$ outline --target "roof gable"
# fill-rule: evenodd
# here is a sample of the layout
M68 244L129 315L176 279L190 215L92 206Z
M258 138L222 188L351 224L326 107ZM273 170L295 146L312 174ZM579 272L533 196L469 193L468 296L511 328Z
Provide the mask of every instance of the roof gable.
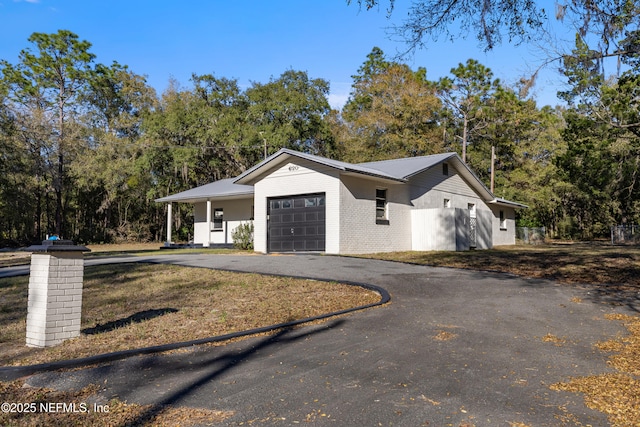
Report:
M382 179L397 181L404 181L404 179L385 172L384 171L360 165L335 160L283 148L260 163L244 172L236 178L235 182L242 184L254 184L262 174L293 158L298 158L307 160L315 163L333 168L341 171L366 175Z

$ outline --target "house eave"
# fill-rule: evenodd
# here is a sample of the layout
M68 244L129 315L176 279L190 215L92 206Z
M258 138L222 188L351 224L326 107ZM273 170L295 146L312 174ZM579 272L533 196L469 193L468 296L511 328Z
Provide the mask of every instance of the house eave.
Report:
M530 207L529 206L519 203L507 200L500 198L494 198L493 200L488 203L493 205L509 207L517 209L527 209Z
M208 200L215 201L233 200L248 199L252 199L255 193L251 192L252 193L243 193L231 194L219 195L205 196L183 197L177 197L169 196L153 200L157 203L195 203L204 202Z
M392 177L388 177L375 174L371 173L371 174L360 171L356 171L348 169L345 169L342 175L352 176L361 178L395 184L400 183L405 183L408 181L405 179Z
M298 158L320 165L335 169L345 174L352 175L369 177L390 182L406 182L405 179L388 175L371 170L359 169L355 167L350 167L347 163L333 161L329 159L325 161L321 158L286 149L282 149L257 165L249 169L240 175L235 179L234 184L253 185L260 177L266 171L293 158Z

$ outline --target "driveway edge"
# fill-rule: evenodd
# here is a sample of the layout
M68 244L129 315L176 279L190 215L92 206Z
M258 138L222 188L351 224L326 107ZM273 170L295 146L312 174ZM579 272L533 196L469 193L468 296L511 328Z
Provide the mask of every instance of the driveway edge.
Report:
M269 332L281 329L288 328L306 323L354 312L386 304L391 299L388 291L381 287L365 283L339 280L329 280L310 277L262 273L255 272L260 275L275 277L284 277L307 280L311 280L329 283L339 283L359 287L373 291L379 294L382 298L378 302L306 318L223 335L136 349L125 350L91 356L83 358L65 360L41 364L21 366L6 366L0 367L0 381L10 381L41 372L75 368L119 360L134 356L160 353L182 348L224 341L236 338ZM168 264L197 268L177 263L171 263L148 261L134 261L130 263L150 264ZM245 271L227 269L211 268L215 270L249 274Z

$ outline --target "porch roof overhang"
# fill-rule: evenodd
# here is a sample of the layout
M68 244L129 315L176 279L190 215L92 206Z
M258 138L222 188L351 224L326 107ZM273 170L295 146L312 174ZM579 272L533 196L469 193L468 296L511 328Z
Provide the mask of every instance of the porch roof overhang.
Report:
M182 202L189 203L195 203L210 200L223 200L246 199L253 198L254 192L253 186L249 185L243 185L234 183L234 178L229 179L223 179L175 194L154 200L160 203Z
M529 206L519 203L500 198L495 198L495 199L489 202L491 204L501 206L509 207L517 209L527 209L530 207Z

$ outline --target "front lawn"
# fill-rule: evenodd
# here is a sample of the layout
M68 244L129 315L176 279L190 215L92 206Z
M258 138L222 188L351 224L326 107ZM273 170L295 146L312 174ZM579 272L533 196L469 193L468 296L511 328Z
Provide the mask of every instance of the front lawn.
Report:
M82 334L79 338L69 340L58 346L45 349L33 349L25 346L28 282L28 276L0 279L0 365L24 365L76 358L116 351L198 339L282 323L373 303L381 299L377 293L358 287L342 284L195 268L166 265L119 264L86 267L83 291Z

